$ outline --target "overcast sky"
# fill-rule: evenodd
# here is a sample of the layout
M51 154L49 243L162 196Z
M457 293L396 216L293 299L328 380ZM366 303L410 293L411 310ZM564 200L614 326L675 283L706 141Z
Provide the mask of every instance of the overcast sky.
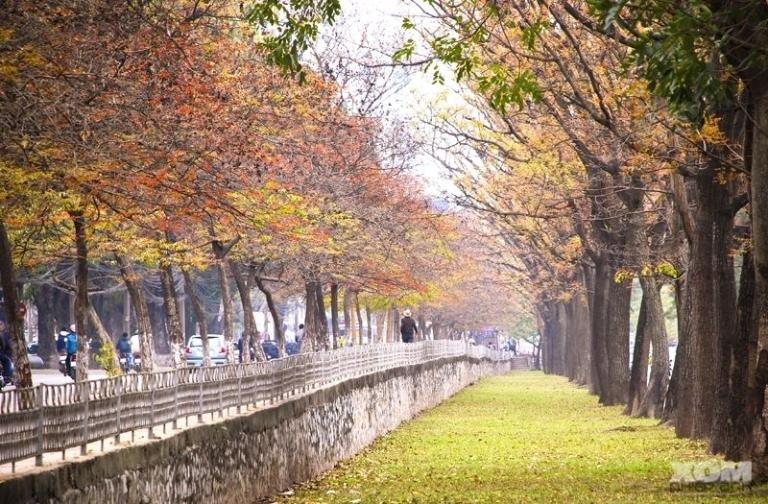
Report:
M342 0L343 19L341 20L342 32L347 40L350 48L356 48L360 45L364 33L367 34L367 45L378 47L381 40L381 47L398 47L405 38L414 36L410 33L405 35L401 27L403 17L418 17L418 10L411 0ZM411 73L408 79L408 85L389 96L394 117L408 121L412 128L412 134L418 138L429 133L419 121L427 113L429 105L441 102L449 91L446 87L433 83L430 76L421 71ZM424 178L424 186L428 193L436 196L447 190L451 191L452 185L447 175L437 162L428 155L420 154L415 161L415 175ZM382 57L382 61L390 61L389 58ZM416 131L421 127L421 132Z

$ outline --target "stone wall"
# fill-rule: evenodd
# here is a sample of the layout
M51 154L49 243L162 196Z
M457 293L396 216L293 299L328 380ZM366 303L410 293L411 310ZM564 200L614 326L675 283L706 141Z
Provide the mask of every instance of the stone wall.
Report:
M147 503L202 502L247 504L289 488L294 483L309 480L332 468L338 461L353 455L382 435L426 409L434 406L483 376L502 373L510 370L511 363L494 363L461 357L394 369L347 381L249 414L181 431L172 437L126 448L13 478L0 483L0 503Z

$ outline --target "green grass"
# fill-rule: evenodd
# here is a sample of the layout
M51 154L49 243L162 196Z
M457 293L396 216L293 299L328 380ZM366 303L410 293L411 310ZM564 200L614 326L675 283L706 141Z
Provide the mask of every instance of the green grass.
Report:
M342 463L318 480L295 488L293 495L277 499L283 503L493 503L542 502L548 503L603 502L767 502L766 494L760 490L721 489L670 491L671 461L709 460L704 444L676 438L672 430L658 425L654 420L629 418L622 415L620 407L600 407L593 396L562 379L537 373L521 372L483 380L382 438L356 457Z

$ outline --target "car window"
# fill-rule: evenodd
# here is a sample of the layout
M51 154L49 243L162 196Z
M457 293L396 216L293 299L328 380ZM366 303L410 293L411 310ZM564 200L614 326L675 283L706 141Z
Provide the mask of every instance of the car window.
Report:
M193 348L197 348L202 347L202 339L199 337L192 337L189 342L189 346ZM209 346L212 348L216 348L220 347L221 343L220 342L220 338L216 337L209 337Z

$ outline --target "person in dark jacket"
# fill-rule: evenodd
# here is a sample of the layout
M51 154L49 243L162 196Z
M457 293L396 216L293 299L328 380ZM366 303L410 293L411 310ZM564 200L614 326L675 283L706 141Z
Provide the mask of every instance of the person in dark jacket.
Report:
M63 327L57 336L56 343L56 350L58 354L62 354L66 353L66 346L67 336L69 332L67 328Z
M126 357L129 368L133 366L134 362L133 353L129 335L125 331L121 336L117 343L116 347L120 357Z
M411 316L410 310L404 310L404 316L401 321L400 331L403 343L409 343L413 342L414 338L414 334L418 334L418 328L415 321Z

